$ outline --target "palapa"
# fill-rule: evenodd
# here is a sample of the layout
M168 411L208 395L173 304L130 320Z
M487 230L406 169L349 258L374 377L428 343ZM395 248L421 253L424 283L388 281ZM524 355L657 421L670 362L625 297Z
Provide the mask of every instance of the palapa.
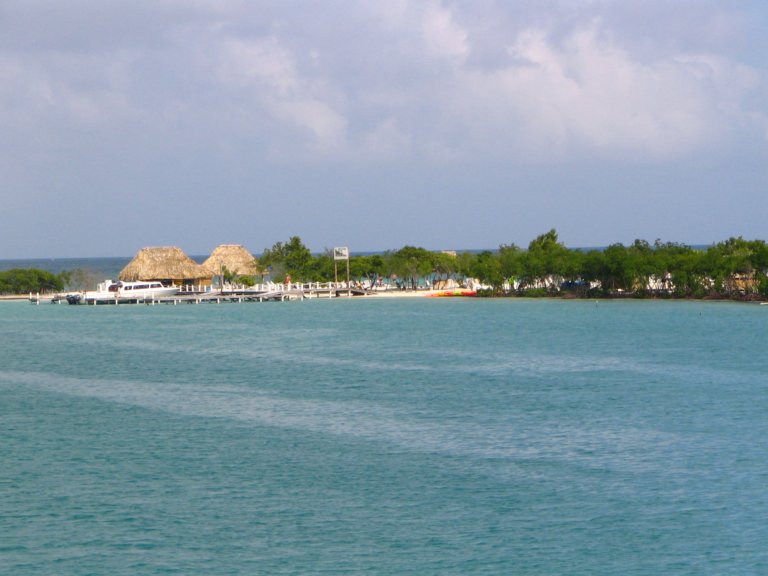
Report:
M208 269L213 275L221 275L225 270L229 273L244 276L254 276L260 273L257 260L244 246L235 244L222 244L215 248L209 257L201 264Z
M178 247L167 246L165 247L146 247L141 249L127 266L119 273L118 278L125 281L159 280L165 282L182 283L211 281L212 274L209 270L196 262L188 256Z

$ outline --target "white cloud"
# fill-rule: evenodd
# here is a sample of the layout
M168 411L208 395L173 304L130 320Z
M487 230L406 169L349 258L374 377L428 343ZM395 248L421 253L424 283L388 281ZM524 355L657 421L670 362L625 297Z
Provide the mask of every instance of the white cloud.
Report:
M358 46L370 59L358 58L370 68L353 68L355 87L333 69L351 70L338 65L346 59L344 52L324 50L326 67L316 71L343 96L349 159L360 158L356 144L372 151L380 148L382 161L394 160L387 147L368 146L385 127L397 126L397 142L406 143L410 154L440 162L453 162L474 157L519 159L529 163L579 155L667 160L692 155L704 149L726 145L734 133L734 125L748 123L756 111L746 103L761 81L757 71L724 55L675 51L672 44L656 51L635 50L618 30L597 17L549 26L519 26L524 20L513 21L509 11L497 23L491 15L481 19L466 6L400 1L367 8L377 26L369 36L380 44ZM484 42L482 51L473 55L470 38ZM557 22L556 14L541 20Z
M281 46L275 38L269 37L264 39L248 40L243 40L236 38L229 38L224 41L222 46L223 58L222 72L227 76L226 80L241 83L246 83L255 81L261 83L274 95L279 97L294 96L299 88L299 80L294 61L290 52Z
M309 131L314 137L312 149L317 152L328 155L339 153L345 146L347 124L345 119L328 105L315 99L307 98L292 100L283 100L272 102L270 107L278 118L287 124Z
M557 153L639 154L651 158L673 158L693 153L728 136L729 124L740 117L745 118L743 99L757 83L755 71L721 57L702 55L674 55L652 62L640 62L607 35L602 35L598 24L574 32L558 44L544 32L536 29L525 30L510 46L508 64L489 71L465 65L447 97L435 96L447 106L443 114L464 125L464 131L472 138L494 141L502 153L512 151L532 159Z
M451 12L438 4L427 4L424 12L422 22L422 31L427 54L448 59L453 62L460 64L465 61L469 53L468 34L461 26L457 25Z
M300 129L295 144L297 148L325 155L333 156L341 152L346 144L347 120L330 101L332 92L323 81L302 76L298 69L293 53L273 37L252 40L229 39L223 43L223 68L224 82L248 91L257 102L249 102L261 107L283 126ZM273 148L275 156L281 154Z
M184 4L168 4L183 15L164 14L172 23L147 46L142 35L133 46L129 37L103 51L6 53L0 64L0 95L6 111L15 109L32 125L48 122L48 114L84 130L140 120L148 127L166 126L167 134L196 122L209 122L223 141L229 138L271 151L270 158L356 160L392 162L401 157L396 150L440 162L475 157L519 158L528 162L580 154L668 159L681 157L728 140L737 125L748 126L766 115L761 98L746 104L763 82L759 72L722 54L664 51L635 53L620 32L601 19L532 27L509 10L500 10L505 18L479 17L467 5L400 0L350 9L350 30L363 31L351 46L310 23L310 33L302 35L287 15L259 19L239 1L217 7L214 15L203 1L194 20L184 16ZM484 42L481 52L473 53L471 39ZM8 113L0 122L17 122ZM254 21L239 22L250 14Z

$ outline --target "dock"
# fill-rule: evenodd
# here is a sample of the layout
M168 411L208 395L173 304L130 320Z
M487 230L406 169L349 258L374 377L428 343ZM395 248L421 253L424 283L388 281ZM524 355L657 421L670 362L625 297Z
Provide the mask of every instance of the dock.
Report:
M98 300L86 297L86 292L73 292L51 295L29 294L29 301L38 306L42 301L56 304L65 303L81 305L121 305L134 304L157 305L165 304L170 305L215 303L213 304L227 303L293 301L322 298L327 299L343 297L347 298L373 295L376 292L356 287L347 286L342 283L318 283L300 284L264 284L251 287L239 286L225 286L220 289L200 291L182 291L170 296L146 298L136 298L118 297Z

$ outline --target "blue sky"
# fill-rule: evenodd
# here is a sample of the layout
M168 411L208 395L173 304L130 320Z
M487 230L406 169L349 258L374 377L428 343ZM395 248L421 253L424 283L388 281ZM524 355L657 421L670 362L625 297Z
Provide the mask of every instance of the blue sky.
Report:
M592 246L643 239L708 244L735 236L768 239L768 2L728 0L557 0L389 1L102 0L4 0L0 10L0 258L134 255L142 246L177 245L190 254L207 254L220 243L242 243L255 253L298 234L313 251L343 244L356 251L393 249L409 244L431 249L490 248L512 243L523 245L553 227L567 246Z

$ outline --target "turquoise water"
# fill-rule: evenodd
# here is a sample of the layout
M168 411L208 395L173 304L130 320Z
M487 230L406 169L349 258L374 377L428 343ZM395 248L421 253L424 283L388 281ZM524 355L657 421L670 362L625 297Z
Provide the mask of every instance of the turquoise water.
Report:
M768 307L728 303L483 300L341 300L280 303L165 306L82 307L0 302L0 574L95 574L768 574Z

